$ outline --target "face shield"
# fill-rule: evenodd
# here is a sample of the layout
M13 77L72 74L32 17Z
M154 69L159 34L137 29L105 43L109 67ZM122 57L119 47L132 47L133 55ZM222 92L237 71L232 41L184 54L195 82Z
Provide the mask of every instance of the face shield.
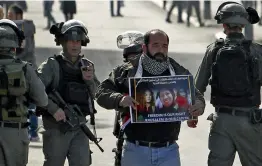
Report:
M142 45L144 41L144 37L143 36L144 34L138 31L127 31L121 34L117 37L117 47L121 49L124 49L132 44L140 44Z
M87 40L84 38L86 38L85 34L82 30L82 29L78 27L73 27L75 28L72 28L67 31L66 32L63 36L63 39L66 41L70 40L75 41L83 41Z

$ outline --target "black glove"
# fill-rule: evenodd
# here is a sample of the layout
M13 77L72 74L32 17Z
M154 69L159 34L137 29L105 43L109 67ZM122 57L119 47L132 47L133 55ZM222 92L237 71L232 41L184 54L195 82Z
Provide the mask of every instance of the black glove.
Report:
M251 24L255 24L259 22L260 20L260 18L256 10L250 7L249 6L246 10L248 13L249 17L249 21Z

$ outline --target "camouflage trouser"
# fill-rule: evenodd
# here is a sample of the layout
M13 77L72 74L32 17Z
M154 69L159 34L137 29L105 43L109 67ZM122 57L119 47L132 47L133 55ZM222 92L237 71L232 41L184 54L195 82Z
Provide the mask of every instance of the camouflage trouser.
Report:
M249 117L239 116L235 116L228 114L222 113L218 113L215 118L213 124L211 125L211 129L209 139L209 145L210 153L208 159L208 166L232 166L235 158L236 151L238 152L241 162L243 166L262 166L262 124L250 124Z
M67 156L67 158L69 163L69 166L86 166L90 165L90 156L89 141L85 134L79 129L74 131L70 131L66 133L59 132L61 131L57 129L49 129L43 132L43 152L45 156L44 166L64 166L65 161Z
M28 158L29 144L30 142L28 136L28 129L26 128L4 128L0 126L0 166L26 166L28 162Z

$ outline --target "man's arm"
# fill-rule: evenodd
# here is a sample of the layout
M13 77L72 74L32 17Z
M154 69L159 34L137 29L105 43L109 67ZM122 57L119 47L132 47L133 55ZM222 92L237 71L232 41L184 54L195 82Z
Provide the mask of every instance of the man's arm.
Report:
M196 75L195 80L196 89L198 89L204 96L204 92L206 91L207 84L208 86L209 79L211 75L211 69L213 61L213 53L212 46L208 47L204 57Z
M37 74L31 65L26 65L26 72L25 76L28 82L28 92L29 96L37 106L44 107L48 105L48 97L45 90L45 86L38 76L37 75Z
M105 80L98 86L95 96L97 103L102 107L108 109L115 109L119 108L119 104L120 100L124 97L124 95L120 93L115 80L116 76L120 69L119 68L115 68L109 75L109 76L110 77Z
M39 67L37 71L40 79L41 79L44 84L47 90L49 88L55 88L52 86L56 86L53 84L57 81L54 79L60 79L55 76L55 74L58 70L59 72L59 68L56 68L55 65L55 59L49 58L49 59L42 63ZM59 108L59 106L50 99L48 101L48 106L47 108L48 112L52 115L54 115Z

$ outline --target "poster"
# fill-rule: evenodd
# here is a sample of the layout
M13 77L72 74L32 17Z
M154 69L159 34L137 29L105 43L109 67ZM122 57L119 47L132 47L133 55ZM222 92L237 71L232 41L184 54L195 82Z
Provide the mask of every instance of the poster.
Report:
M189 114L188 109L191 104L192 106L192 101L195 97L195 92L194 87L193 76L189 75L181 75L177 76L163 76L155 77L129 78L129 95L136 100L139 104L135 106L136 110L131 107L130 106L131 123L151 123L168 122L183 121L189 119Z

